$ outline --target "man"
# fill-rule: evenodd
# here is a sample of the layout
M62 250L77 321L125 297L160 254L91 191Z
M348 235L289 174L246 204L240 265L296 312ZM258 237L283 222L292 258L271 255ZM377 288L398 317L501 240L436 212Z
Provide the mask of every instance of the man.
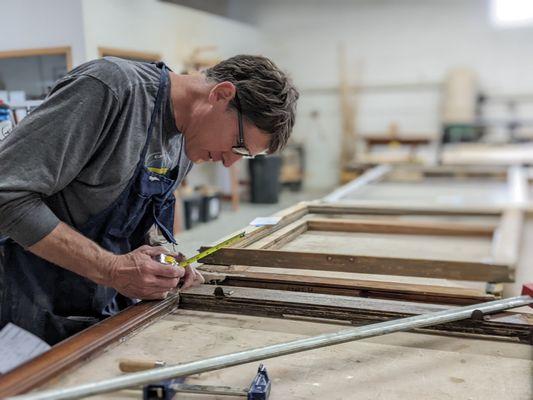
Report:
M285 144L293 127L298 93L286 75L267 58L243 55L228 59L198 75L177 75L161 64L149 64L111 58L89 62L78 67L57 82L48 98L0 143L0 232L5 236L0 248L0 328L10 321L53 344L115 312L128 303L128 299L163 299L182 279L184 288L204 281L194 268L173 268L155 261L153 257L168 250L145 245L147 231L155 224L169 242L175 243L172 231L174 202L173 191L195 163L207 161L222 162L227 168L241 158L278 150Z

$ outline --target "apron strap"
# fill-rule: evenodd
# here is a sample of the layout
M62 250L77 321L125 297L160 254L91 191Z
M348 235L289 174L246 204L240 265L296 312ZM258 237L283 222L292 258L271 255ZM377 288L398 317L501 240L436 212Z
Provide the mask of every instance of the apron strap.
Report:
M167 84L168 78L168 67L162 62L160 62L155 65L161 68L160 80L153 111L151 117L145 143L141 155L139 162L140 165L144 165L146 156L151 138L156 119L159 111L160 110L163 97L163 91Z

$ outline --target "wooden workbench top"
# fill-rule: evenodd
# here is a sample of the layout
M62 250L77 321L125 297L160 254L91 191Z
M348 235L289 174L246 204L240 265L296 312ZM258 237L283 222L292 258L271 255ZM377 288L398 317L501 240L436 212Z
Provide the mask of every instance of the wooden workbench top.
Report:
M533 397L533 346L512 343L409 333L396 333L389 335L264 361L274 385L270 399L372 399L484 399L527 400ZM180 363L333 331L340 330L343 326L303 321L294 321L178 310L125 339L122 343L108 350L75 371L68 371L46 387L67 386L120 375L117 367L119 358L163 359L173 363ZM189 379L188 383L238 386L246 386L256 373L257 363L253 363L195 376ZM124 391L99 397L118 399L140 398L140 392ZM180 394L177 399L217 399L217 397Z

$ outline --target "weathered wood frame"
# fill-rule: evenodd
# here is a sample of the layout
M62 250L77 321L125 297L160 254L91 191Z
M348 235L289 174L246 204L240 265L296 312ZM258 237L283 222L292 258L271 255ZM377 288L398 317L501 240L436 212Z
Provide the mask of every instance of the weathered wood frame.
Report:
M242 287L334 295L369 298L440 304L465 305L480 303L486 301L494 300L496 296L473 289L451 286L381 281L362 279L324 277L290 274L282 274L263 272L237 271L220 271L218 266L208 267L201 267L203 275L208 283L216 284L234 287Z
M278 225L248 231L247 240L230 247L222 249L203 260L205 264L226 265L243 265L276 268L283 268L410 276L493 282L509 282L513 280L513 269L517 261L520 242L522 215L520 210L512 209L501 211L496 209L473 212L464 211L420 209L401 210L354 207L347 205L329 205L316 203L301 203L298 208L293 208L284 213ZM492 262L479 262L372 256L359 256L355 254L332 254L324 252L300 252L277 250L281 247L308 230L321 230L391 234L395 233L425 235L457 235L493 237ZM501 217L498 226L484 226L462 223L441 223L437 226L431 223L415 221L376 221L364 219L348 219L344 220L323 218L332 214L408 215L412 214L435 215L496 215Z
M282 220L278 226L257 228L251 230L246 241L233 247L241 249L268 250L278 249L311 227L318 229L327 228L329 224L336 224L339 230L352 229L355 223L358 229L375 232L386 231L390 232L430 234L469 233L476 235L493 235L492 260L508 265L511 271L517 263L524 215L533 210L527 198L528 177L523 168L515 167L505 170L501 168L481 168L441 167L423 169L426 176L492 177L507 181L509 189L508 203L502 206L484 205L449 206L445 207L428 204L410 205L378 205L361 202L354 204L321 201L302 204L280 213ZM434 285L350 279L342 279L263 272L252 272L238 267L214 265L203 265L202 269L209 272L209 280L231 287L245 287L313 293L439 303L444 304L469 304L488 300L481 293L460 288ZM346 221L322 218L305 220L305 216L311 214L324 214L328 216L338 214L419 215L468 216L500 216L497 226L475 226L452 224L429 225L412 222L375 222L350 220ZM335 192L338 197L381 179L392 170L390 166L380 166ZM280 254L263 252L266 257ZM255 263L264 266L261 260Z
M238 314L278 318L299 319L310 320L315 322L346 323L359 325L450 309L449 305L445 306L436 304L418 303L321 294L286 292L278 290L257 290L252 288L202 285L181 295L180 309ZM533 326L524 315L509 311L491 316L479 315L467 320L426 328L422 330L438 333L461 333L475 335L492 336L532 344L533 336Z

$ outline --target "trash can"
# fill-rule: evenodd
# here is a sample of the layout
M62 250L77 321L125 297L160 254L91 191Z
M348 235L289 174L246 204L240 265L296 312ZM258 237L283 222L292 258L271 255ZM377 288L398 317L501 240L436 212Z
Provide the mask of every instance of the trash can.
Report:
M190 195L183 198L184 211L185 221L185 229L189 230L201 222L202 197L198 195Z
M216 193L217 194L203 195L202 199L201 216L200 218L202 222L208 222L212 220L217 219L220 213L221 209L220 194Z
M274 156L258 157L249 160L249 168L251 187L251 203L273 204L279 202L280 181L281 157L272 155Z

